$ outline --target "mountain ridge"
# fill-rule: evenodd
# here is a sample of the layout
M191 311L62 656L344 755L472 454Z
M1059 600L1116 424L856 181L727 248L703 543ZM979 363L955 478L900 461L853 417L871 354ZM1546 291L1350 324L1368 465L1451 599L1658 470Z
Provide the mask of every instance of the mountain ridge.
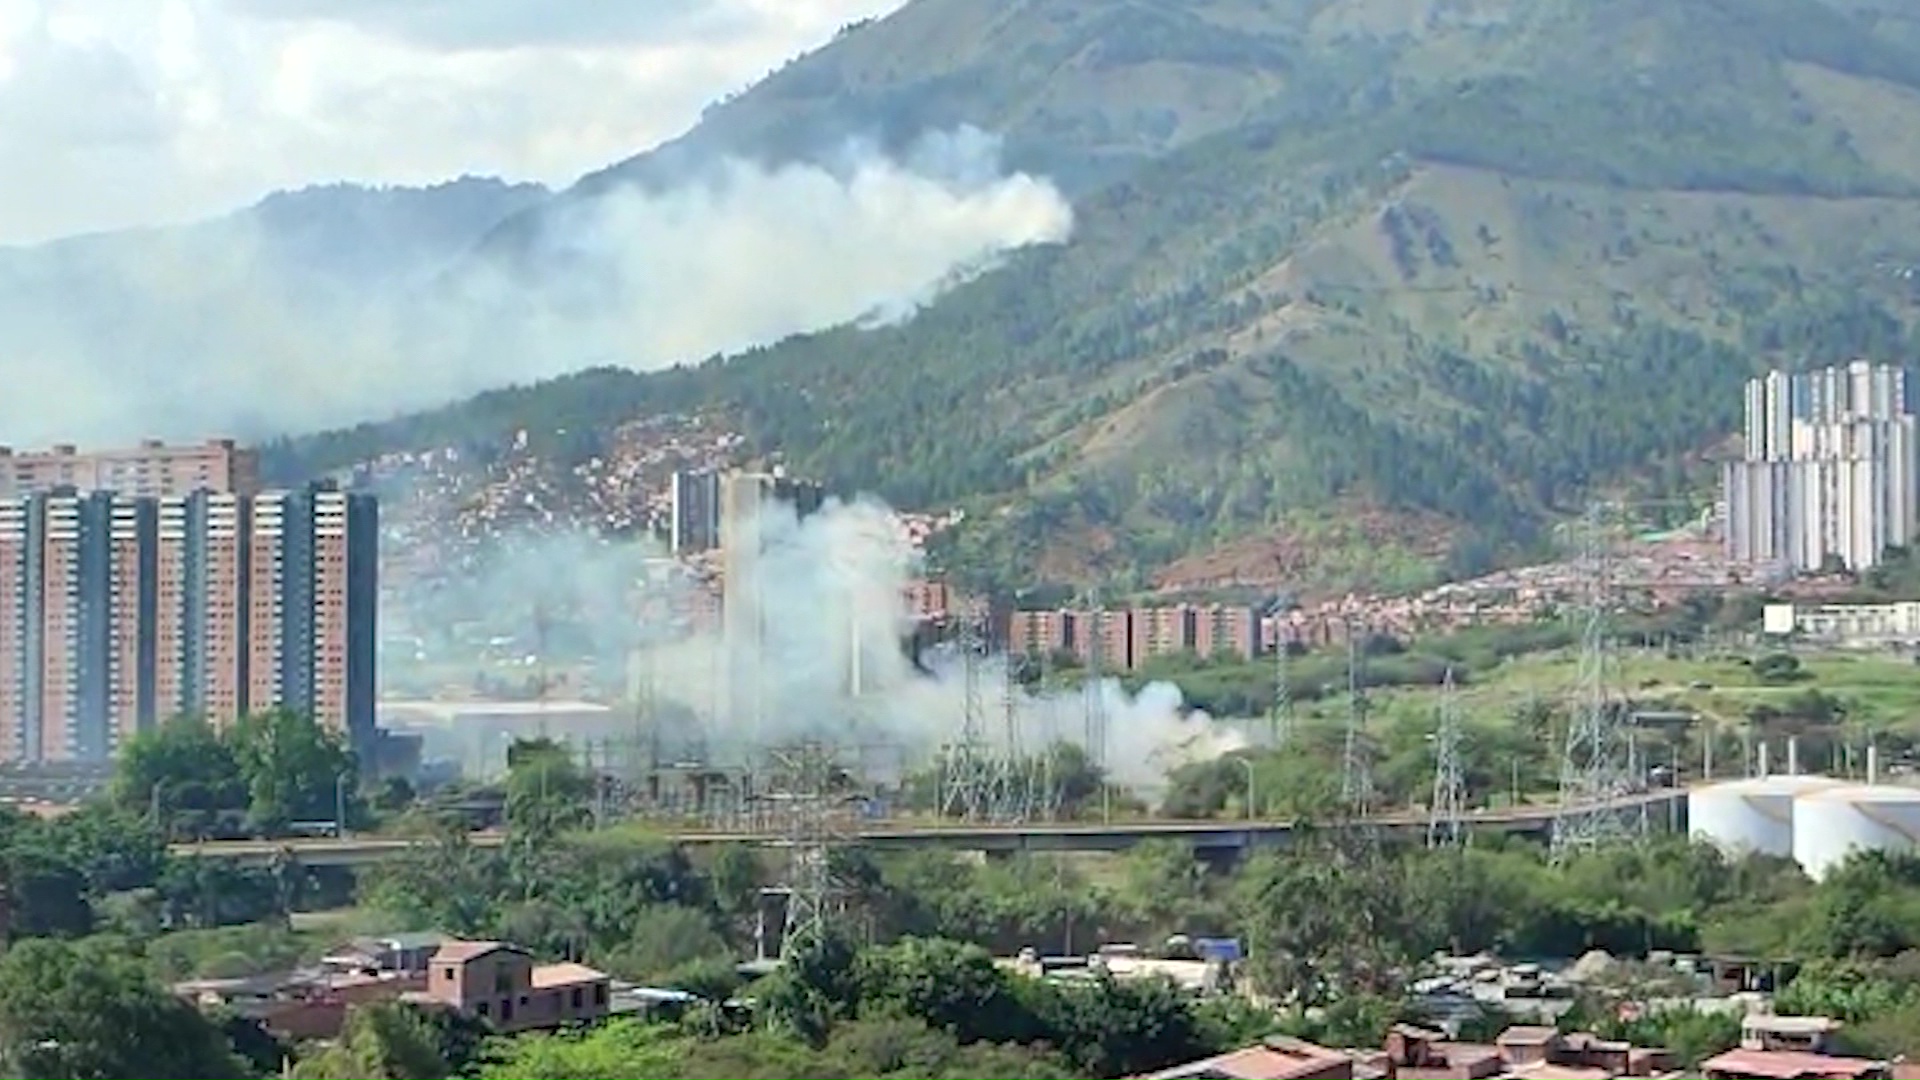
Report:
M595 429L647 412L719 412L796 467L909 506L963 503L984 509L940 556L996 585L1030 576L1154 581L1155 569L1215 552L1281 576L1332 573L1365 580L1471 568L1529 545L1597 489L1623 484L1662 497L1695 497L1709 481L1699 455L1736 423L1739 380L1767 365L1913 353L1920 203L1920 24L1892 4L1861 0L1203 0L1174 10L1136 0L1018 0L987 10L960 0L917 0L886 19L859 26L711 111L691 133L506 215L478 242L481 253L517 252L527 273L561 273L536 243L551 221L612 191L673 184L729 161L800 163L858 136L894 151L931 131L972 124L1003 138L1006 166L1055 177L1074 200L1075 232L1065 245L1017 251L895 326L826 328L734 356L647 375L601 369L403 419L321 434L277 446L272 460L288 475L337 468L380 452L535 429Z
M1146 152L1118 174L1076 190L1077 233L1063 248L1014 253L997 272L953 291L899 328L825 330L713 364L643 377L597 372L549 391L605 410L727 408L757 441L809 469L910 505L1023 496L951 557L992 565L1008 581L1024 566L1066 567L1067 576L1133 575L1218 546L1324 528L1326 514L1378 505L1453 523L1444 547L1463 564L1524 543L1598 484L1633 480L1669 493L1699 491L1704 474L1685 465L1735 423L1738 381L1762 365L1912 349L1912 284L1886 269L1920 264L1920 156L1897 136L1920 123L1920 54L1853 6L1809 0L1542 1L1218 0L1189 9L1202 20L1262 19L1298 50L1268 73L1289 91L1240 101L1232 123ZM991 23L1002 36L1016 15L1046 26L1092 15L1075 0L1029 0ZM1159 45L1106 24L1079 46L1150 58ZM492 398L489 410L542 416L541 393ZM933 20L953 5L921 0L893 18ZM1435 554L1431 529L1401 545L1421 563ZM827 69L841 42L789 70ZM898 33L886 19L849 37ZM722 109L758 108L754 91Z

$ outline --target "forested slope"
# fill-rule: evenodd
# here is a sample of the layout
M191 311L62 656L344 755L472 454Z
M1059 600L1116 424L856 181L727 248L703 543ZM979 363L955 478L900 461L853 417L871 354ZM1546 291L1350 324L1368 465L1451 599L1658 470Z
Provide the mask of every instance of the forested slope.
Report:
M1133 573L1191 552L1279 534L1342 507L1381 506L1444 523L1430 545L1468 563L1525 541L1602 480L1694 491L1688 464L1734 428L1741 379L1772 364L1910 356L1920 235L1920 59L1905 20L1862 3L1753 0L1210 0L1172 16L1147 5L1034 0L963 16L949 0L920 0L889 20L858 29L714 113L682 146L754 144L753 130L882 114L894 125L973 122L1007 133L1012 150L1040 142L1078 194L1072 242L1025 252L895 327L832 330L697 367L644 376L606 371L481 399L438 414L307 440L285 449L287 468L334 466L383 448L496 432L506 425L603 425L638 411L719 408L798 467L912 506L1029 495L966 542L971 558L1009 572ZM593 182L646 173L643 159ZM1122 69L1138 92L1097 75Z

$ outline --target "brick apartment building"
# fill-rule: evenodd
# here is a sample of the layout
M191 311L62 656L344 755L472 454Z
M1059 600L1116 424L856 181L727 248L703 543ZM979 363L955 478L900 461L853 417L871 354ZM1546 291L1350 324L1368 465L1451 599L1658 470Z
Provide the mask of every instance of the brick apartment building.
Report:
M73 445L59 445L42 452L22 452L0 445L0 498L69 487L82 492L109 490L130 496L160 498L184 495L201 489L253 496L260 490L257 452L223 439L192 445L171 446L156 440L146 440L135 448L82 453Z
M528 951L500 942L458 942L444 945L433 955L425 998L487 1022L497 1031L507 1033L589 1022L606 1017L610 1004L610 979L606 973L575 963L536 965Z
M158 495L61 487L0 497L0 763L105 762L131 734L175 715L198 715L218 725L251 711L285 705L309 714L365 749L374 734L378 508L372 498L322 484L299 490L244 493L203 488Z
M1204 657L1254 658L1263 650L1259 611L1249 606L1182 604L1125 609L1013 611L1008 617L1008 650L1017 654L1071 655L1084 666L1097 662L1103 670L1135 671L1156 657L1188 652Z

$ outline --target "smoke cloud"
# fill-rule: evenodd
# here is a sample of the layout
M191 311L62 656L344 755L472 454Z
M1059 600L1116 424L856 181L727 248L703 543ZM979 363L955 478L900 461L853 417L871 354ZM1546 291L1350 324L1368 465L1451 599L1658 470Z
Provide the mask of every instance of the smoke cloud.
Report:
M1087 745L1087 690L1030 692L1009 678L1005 656L984 656L974 665L972 694L965 662L952 646L933 647L916 662L901 645L915 626L902 589L919 567L888 508L870 499L830 502L819 512L799 520L790 511L763 514L753 575L732 587L752 590L766 627L759 662L719 632L683 636L667 623L665 613L684 606L687 581L657 572L664 560L645 545L524 536L486 569L471 575L496 613L518 614L523 637L527 613L539 607L564 616L572 636L601 671L618 670L617 656L628 656L624 676L650 686L655 699L686 719L685 742L721 761L745 761L760 748L818 739L881 768L918 769L963 734L972 698L981 735L990 746L1035 755L1057 741ZM1144 795L1157 795L1168 772L1182 764L1216 757L1246 745L1243 732L1186 707L1178 687L1158 682L1130 695L1117 680L1105 679L1098 688L1107 731L1104 757L1113 778Z
M0 253L0 319L9 339L0 353L0 384L34 391L0 393L0 442L120 442L139 436L197 438L220 432L255 438L389 417L503 385L543 379L602 364L649 370L859 320L899 318L1014 248L1065 240L1073 220L1066 200L1044 179L1001 171L996 140L971 129L929 136L896 160L857 143L820 162L771 168L732 161L662 193L629 188L553 205L531 252L490 244L441 264L431 258L374 272L315 266L304 248L296 259L255 213L179 230L116 234Z

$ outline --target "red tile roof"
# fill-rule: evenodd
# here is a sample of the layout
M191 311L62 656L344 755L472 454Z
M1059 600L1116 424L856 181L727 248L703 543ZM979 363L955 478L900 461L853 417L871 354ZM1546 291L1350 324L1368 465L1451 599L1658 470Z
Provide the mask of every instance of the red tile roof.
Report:
M531 989L546 989L595 983L609 978L607 973L576 963L561 963L535 966L531 973Z
M432 959L438 962L466 963L499 950L505 949L525 954L525 950L499 941L457 941L441 944L434 953Z
M1205 1077L1223 1080L1285 1080L1322 1074L1332 1066L1345 1063L1351 1076L1351 1060L1343 1053L1299 1040L1273 1038L1266 1043L1169 1069L1140 1078L1140 1080L1176 1080Z
M1795 1051L1733 1050L1702 1063L1703 1070L1762 1080L1850 1080L1871 1075L1884 1067L1881 1063L1864 1059L1838 1057Z

